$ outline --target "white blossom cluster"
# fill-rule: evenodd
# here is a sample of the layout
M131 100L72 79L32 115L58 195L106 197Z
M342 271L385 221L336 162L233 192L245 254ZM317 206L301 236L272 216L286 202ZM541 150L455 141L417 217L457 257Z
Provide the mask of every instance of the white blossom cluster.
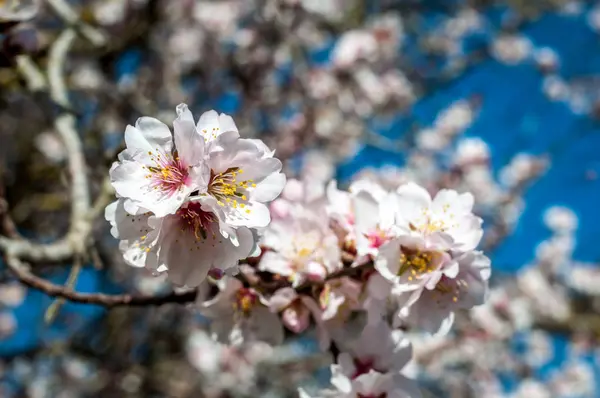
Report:
M234 270L239 260L258 254L257 229L267 226L270 220L269 210L265 203L277 197L285 184L285 177L281 172L282 164L265 145L262 141L241 138L232 117L212 111L204 113L196 123L186 104L177 106L177 117L173 123L173 132L159 120L148 117L139 118L135 126L128 126L125 132L126 149L118 155L118 161L110 168L110 179L119 199L106 207L105 217L111 223L113 236L121 240L120 245L125 261L132 266L146 268L158 273L166 272L170 281L179 286L198 287L212 269L216 272Z
M186 105L178 105L172 132L164 123L145 116L125 130L126 147L109 172L118 199L106 208L106 219L111 223L113 236L119 239L125 262L166 276L174 285L198 288L197 308L210 320L211 335L223 343L237 345L260 341L275 345L283 343L285 329L294 334L305 333L313 323L322 351L335 347L341 350L331 370L333 390L322 392L323 396L365 397L369 396L420 397L419 388L402 373L413 352L403 330L418 330L440 336L450 331L456 310L469 309L485 302L490 274L490 260L476 249L482 237L482 220L473 214L473 195L443 188L432 198L429 192L412 181L390 190L366 179L354 181L347 191L339 190L335 181L284 179L281 163L261 140L241 138L232 117L212 111L203 114L197 124ZM362 312L364 321L355 326L354 317ZM237 264L246 257L254 260L241 265Z

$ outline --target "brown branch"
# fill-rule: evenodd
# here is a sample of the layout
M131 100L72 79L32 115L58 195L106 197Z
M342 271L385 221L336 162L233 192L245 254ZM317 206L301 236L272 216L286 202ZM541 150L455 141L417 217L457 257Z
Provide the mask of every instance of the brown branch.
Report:
M156 296L152 295L113 294L93 293L83 293L77 292L67 285L63 286L55 284L31 273L28 266L17 257L9 253L5 257L7 267L17 278L22 284L40 291L50 296L78 303L93 304L109 308L124 306L158 306L171 303L183 304L194 302L197 295L196 291L181 293L172 292L168 294ZM320 286L325 282L348 276L356 276L371 267L373 263L367 263L356 267L346 267L327 276L324 282L307 282L295 289L300 293L310 294L313 288ZM271 294L283 287L291 286L289 282L279 283L263 283L259 281L249 284L264 294ZM240 272L239 279L248 284L247 279Z
M29 287L43 292L52 297L61 298L72 302L99 305L104 307L111 308L122 306L157 306L170 303L182 304L187 303L194 302L197 294L196 291L181 293L172 292L165 295L143 295L121 294L85 293L77 292L65 286L57 285L33 274L28 270L28 266L16 257L12 256L5 256L6 263L9 269L17 278L20 282Z

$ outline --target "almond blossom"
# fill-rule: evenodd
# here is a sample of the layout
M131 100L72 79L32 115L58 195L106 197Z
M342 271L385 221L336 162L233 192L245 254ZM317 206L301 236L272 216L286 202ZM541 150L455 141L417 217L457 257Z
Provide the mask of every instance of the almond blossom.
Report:
M196 287L204 280L211 269L227 270L237 266L239 260L257 254L256 237L252 231L244 227L236 229L235 233L224 237L217 215L204 209L196 202L187 203L174 213L160 218L147 213L132 215L125 211L125 199L120 199L107 207L105 214L112 227L111 232L115 238L122 239L119 246L124 255L124 260L131 266L148 268L157 272L167 272L169 280L176 285L192 287Z
M211 320L210 329L214 338L221 342L234 345L239 345L251 341L263 341L275 345L281 344L284 336L281 322L277 314L270 311L268 307L264 305L258 292L251 288L244 287L241 282L232 277L226 276L217 282L218 292L214 297L207 301L201 300L198 304L200 313Z
M490 260L480 252L457 253L456 260L458 267L458 272L453 278L444 274L434 286L422 286L419 290L401 293L398 297L399 309L397 313L396 324L406 323L432 333L442 335L448 332L453 323L455 311L459 309L469 309L475 306L483 304L487 295L488 287L488 280L490 276ZM426 312L427 316L423 316Z
M178 118L173 122L174 132L172 133L167 125L152 117L143 117L138 119L135 126L127 126L125 133L126 149L119 154L118 159L110 170L110 180L118 196L128 199L138 206L143 208L159 217L174 213L194 190L205 189L208 182L202 172L202 162L205 156L204 140L196 131L194 124L189 122L187 106L182 104L177 107Z
M474 198L470 193L460 194L453 190L444 189L439 191L433 199L425 189L414 183L407 183L397 188L397 214L396 227L404 234L411 236L420 236L443 249L451 248L466 251L475 249L479 243L483 234L481 226L482 220L472 213Z
M318 395L322 397L345 397L350 398L373 397L404 397L411 398L422 397L417 384L402 374L404 366L411 360L412 350L410 343L404 337L402 331L392 331L386 323L381 322L378 324L365 327L358 339L352 339L341 343L342 352L337 356L337 363L331 366L332 375L331 382L335 389L327 390ZM301 396L309 396L305 392L301 391Z
M330 183L327 189L328 204L327 208L328 214L337 229L343 231L346 246L357 253L356 263L362 263L377 255L379 247L389 240L396 236L394 225L394 215L396 211L396 203L395 196L389 193L376 183L365 179L360 179L351 184L348 193L337 189L335 182Z
M318 281L323 280L329 274L341 268L340 251L337 238L328 225L328 220L318 216L302 205L295 205L293 210L288 217L274 220L264 232L262 244L267 250L263 255L259 265L259 269L284 276L292 282L292 286L296 287L308 280Z

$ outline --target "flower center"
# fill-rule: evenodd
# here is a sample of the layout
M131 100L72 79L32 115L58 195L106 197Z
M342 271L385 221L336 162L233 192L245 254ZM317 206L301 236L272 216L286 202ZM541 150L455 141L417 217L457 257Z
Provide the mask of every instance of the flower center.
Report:
M208 193L217 199L217 203L221 206L229 205L235 208L239 207L243 209L246 205L245 203L237 201L247 201L247 196L246 195L248 188L257 186L252 180L238 180L238 175L243 173L243 170L237 167L232 167L221 173L216 173L212 169L208 189ZM246 209L246 213L250 213L251 209Z
M188 202L187 206L178 210L177 212L181 225L181 230L183 231L187 230L194 233L196 240L201 240L206 239L209 231L210 231L215 239L215 234L213 228L218 221L214 213L205 211L201 209L201 205L197 202Z
M251 312L253 307L258 303L258 297L256 293L250 289L246 288L240 288L236 293L233 305L235 311L244 315L245 316L249 316Z
M442 206L443 218L435 217L431 210L427 208L422 209L420 218L414 223L409 224L410 229L414 231L419 231L428 234L432 234L436 232L445 232L450 229L459 227L457 223L452 223L455 216L454 214L449 212L450 207L449 203Z
M389 240L389 238L388 234L384 231L378 228L374 229L376 230L371 231L365 235L369 242L369 247L372 248L377 249L383 245L383 244Z
M461 279L451 279L444 275L443 275L435 288L435 292L439 295L452 295L452 300L455 304L459 300L462 290L467 288L468 284L465 280ZM440 303L440 299L437 299L438 304Z
M373 368L374 370L374 361L371 359L359 359L355 358L354 360L355 370L351 378L354 379L364 374L365 374L369 373Z
M414 277L417 277L427 273L431 273L436 268L433 261L434 257L434 254L430 252L422 252L419 250L410 250L402 247L402 252L400 258L400 267L398 272L398 276L401 276L407 272L409 272L408 280L412 281Z
M151 151L147 152L151 156L151 161L156 165L152 166L143 166L149 173L144 177L150 180L150 185L151 189L160 191L168 195L174 194L180 187L189 183L189 174L188 169L181 161L176 151L174 155L157 153L156 155Z

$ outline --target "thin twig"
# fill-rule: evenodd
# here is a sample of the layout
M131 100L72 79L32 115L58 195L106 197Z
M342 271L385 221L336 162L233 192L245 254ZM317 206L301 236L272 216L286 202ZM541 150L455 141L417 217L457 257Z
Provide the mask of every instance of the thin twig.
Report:
M81 260L81 256L76 256L72 267L64 286L65 290L73 291L82 268ZM46 324L49 325L53 322L61 308L65 302L65 297L58 297L49 307L46 312L44 318Z
M33 61L29 55L20 55L15 58L18 72L20 72L26 82L28 90L33 92L46 90L47 86L46 78L44 75Z
M47 2L58 16L80 33L82 37L83 37L95 46L100 47L106 44L107 38L103 32L82 21L78 14L71 7L66 0L47 0Z

